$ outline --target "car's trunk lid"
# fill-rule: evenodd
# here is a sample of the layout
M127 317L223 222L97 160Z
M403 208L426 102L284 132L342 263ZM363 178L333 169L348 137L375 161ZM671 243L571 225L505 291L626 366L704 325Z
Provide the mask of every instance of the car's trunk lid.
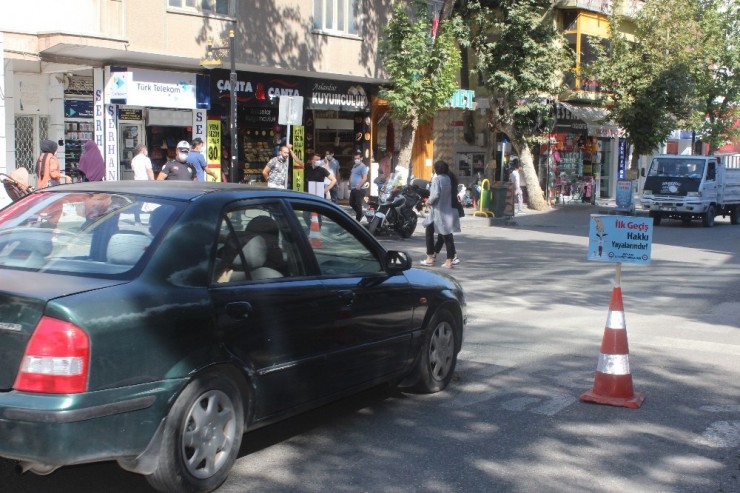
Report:
M32 272L17 271L3 268L0 272L0 392L12 389L27 344L49 300L85 291L93 290L121 283L120 280L99 279L71 276L64 276Z

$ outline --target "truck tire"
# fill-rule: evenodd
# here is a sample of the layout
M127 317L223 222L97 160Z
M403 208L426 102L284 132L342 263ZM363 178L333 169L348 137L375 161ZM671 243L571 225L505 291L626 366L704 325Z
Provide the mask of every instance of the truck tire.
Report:
M703 217L702 221L704 227L713 227L715 222L716 212L715 206L711 203Z
M653 225L655 226L659 226L661 222L662 217L661 216L659 213L655 213L651 212L649 216L653 218Z
M733 226L734 225L740 224L740 206L736 205L731 209L730 214L730 222Z

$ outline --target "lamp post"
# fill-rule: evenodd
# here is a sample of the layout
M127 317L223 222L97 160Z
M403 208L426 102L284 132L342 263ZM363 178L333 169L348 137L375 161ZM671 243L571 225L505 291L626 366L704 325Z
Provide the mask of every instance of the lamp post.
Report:
M237 167L238 165L238 149L237 126L237 104L236 93L237 77L235 65L235 32L232 28L229 33L230 70L230 131L231 143L229 179L231 183L236 183L238 179Z
M236 92L237 78L235 58L235 29L229 30L229 42L228 46L213 46L213 41L209 39L206 57L200 61L201 66L208 68L212 68L221 65L221 60L215 57L213 52L219 50L229 50L230 62L230 102L229 125L231 142L229 174L229 181L235 183L238 179L238 149L237 126L237 103Z

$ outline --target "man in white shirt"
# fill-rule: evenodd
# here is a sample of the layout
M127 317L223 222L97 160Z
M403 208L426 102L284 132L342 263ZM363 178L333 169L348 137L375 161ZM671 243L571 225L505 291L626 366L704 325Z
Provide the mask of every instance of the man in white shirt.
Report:
M514 186L514 192L517 206L515 214L524 214L523 210L523 196L521 186L521 165L518 160L513 163L513 170L510 176L510 181Z
M145 144L139 143L135 148L135 156L131 162L131 167L134 173L134 180L154 180L151 161L148 156L148 150Z
M134 173L134 180L154 180L151 160L148 156L148 150L146 145L140 142L135 148L135 155L131 162L131 167ZM141 203L137 203L132 209L134 216L134 220L135 224L141 224Z

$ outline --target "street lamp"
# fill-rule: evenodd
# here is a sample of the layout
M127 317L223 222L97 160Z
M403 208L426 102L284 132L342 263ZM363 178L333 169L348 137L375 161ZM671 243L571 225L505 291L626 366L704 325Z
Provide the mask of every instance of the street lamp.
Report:
M206 57L200 61L200 65L206 68L213 68L221 65L221 60L214 55L214 51L229 50L230 60L230 129L231 145L229 175L229 181L233 183L237 182L238 150L237 125L237 104L236 93L237 77L235 61L235 29L229 30L229 42L228 46L213 46L213 40L208 40Z

